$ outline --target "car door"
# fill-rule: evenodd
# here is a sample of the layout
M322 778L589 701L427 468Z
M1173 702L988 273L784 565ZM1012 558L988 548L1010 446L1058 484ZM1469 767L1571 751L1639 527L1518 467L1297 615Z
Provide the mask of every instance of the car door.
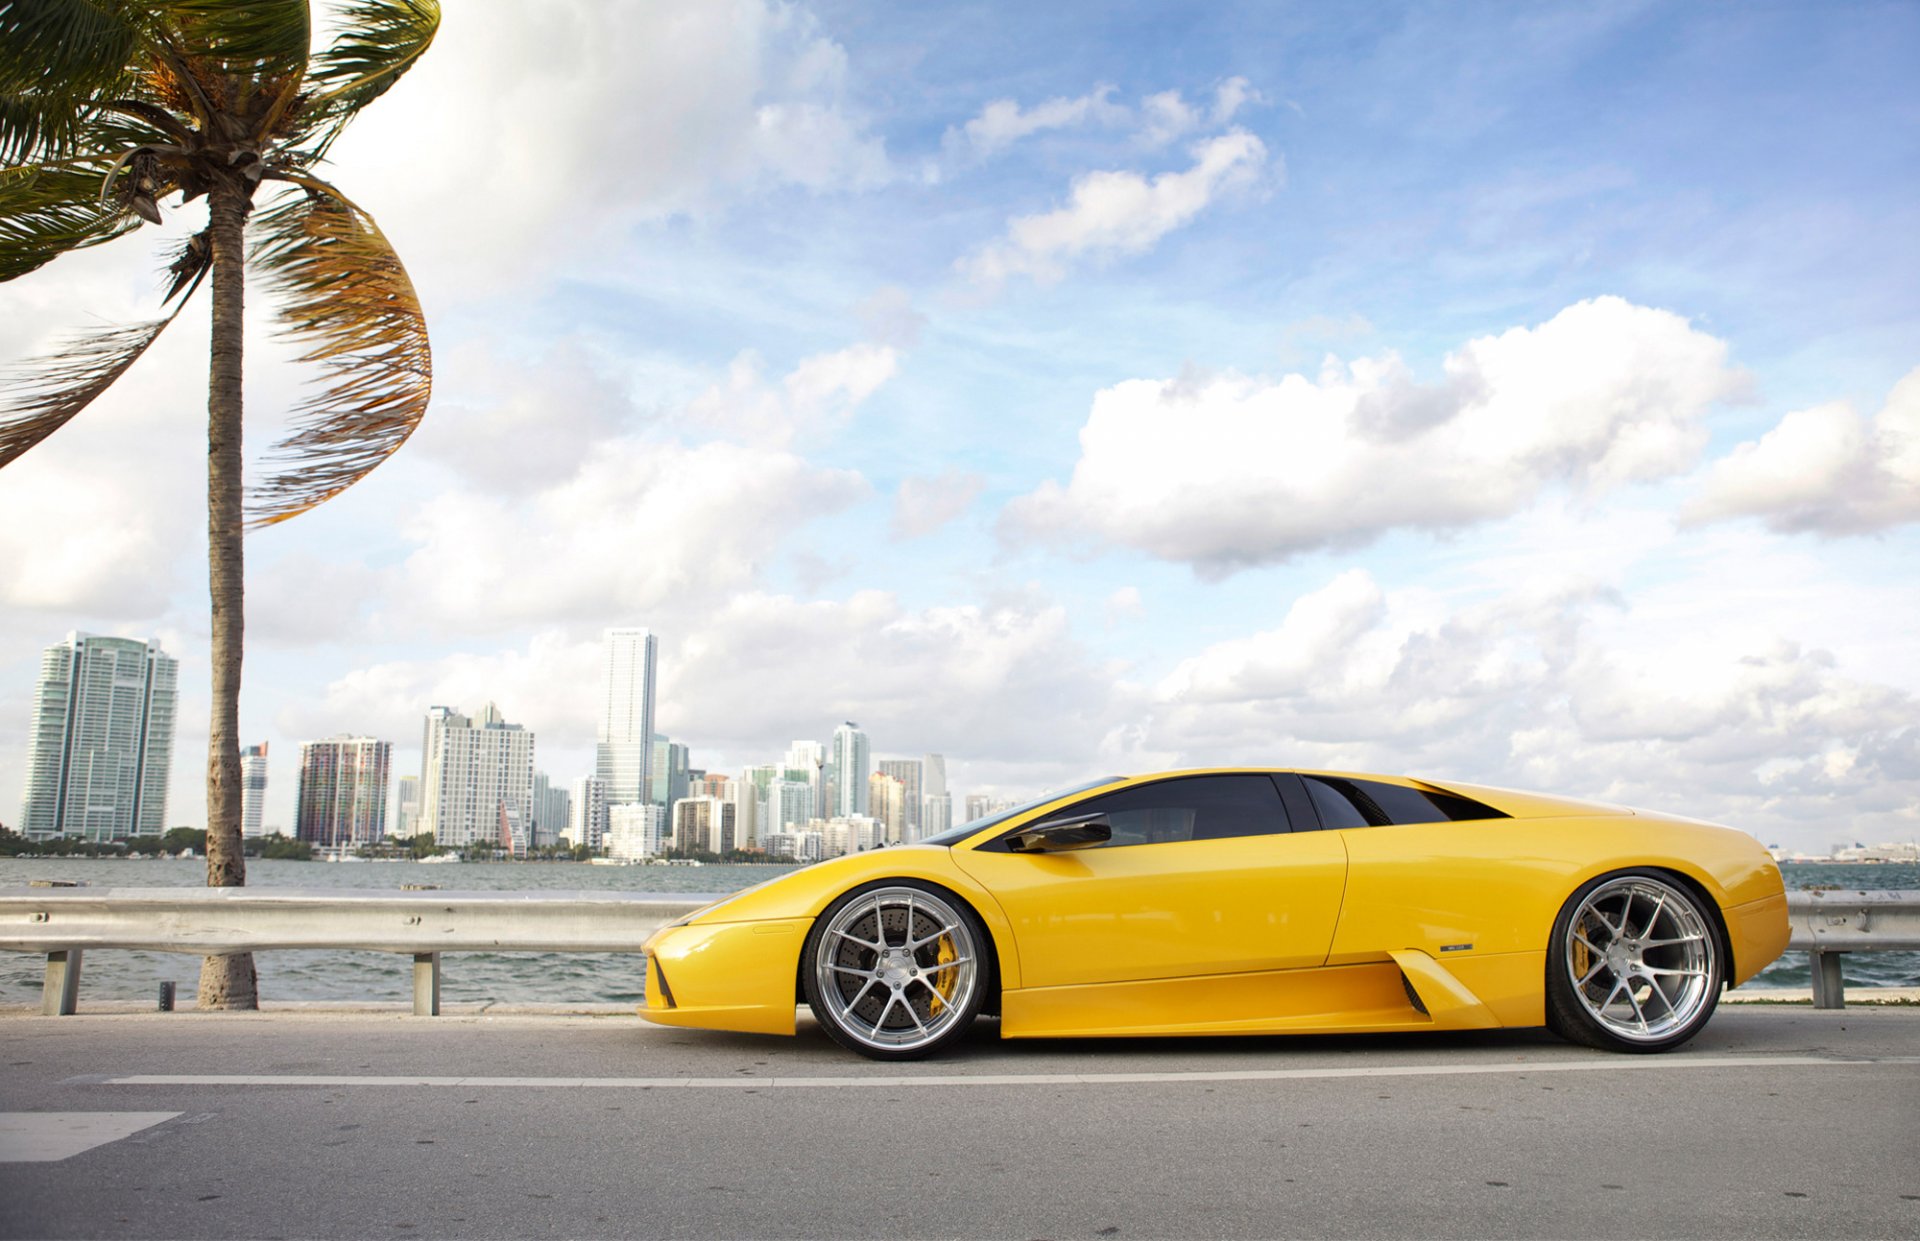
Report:
M1104 845L1059 852L1015 852L1000 838L955 853L955 861L994 895L1012 925L1024 987L1068 986L1319 966L1325 961L1340 908L1346 870L1345 847L1337 832L1292 831L1276 786L1265 773L1176 777L1086 799L1056 812L1055 817L1103 812L1112 825L1112 839Z

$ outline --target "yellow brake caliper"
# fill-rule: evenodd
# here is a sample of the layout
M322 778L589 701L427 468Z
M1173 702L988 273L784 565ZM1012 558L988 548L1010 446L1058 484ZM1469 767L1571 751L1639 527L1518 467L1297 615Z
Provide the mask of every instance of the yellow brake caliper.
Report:
M1591 965L1591 954L1583 938L1576 938L1572 944L1573 980L1578 986L1586 977ZM1576 930L1584 933L1584 927L1576 927Z
M952 969L935 971L932 981L933 995L930 1000L929 1016L936 1016L945 1006L945 997L953 983L956 971ZM936 946L936 967L957 959L951 936L942 935Z

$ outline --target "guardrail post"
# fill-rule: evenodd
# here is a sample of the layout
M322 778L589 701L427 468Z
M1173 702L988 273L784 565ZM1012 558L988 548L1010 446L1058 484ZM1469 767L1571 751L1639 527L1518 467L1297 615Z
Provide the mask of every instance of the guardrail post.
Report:
M413 1012L415 1016L440 1016L440 954L436 952L414 953Z
M48 953L43 988L43 1015L74 1015L77 1011L77 1000L83 953L80 949L54 950Z
M1814 1005L1815 1009L1840 1009L1845 1007L1843 978L1841 968L1842 953L1833 952L1811 951L1810 956Z

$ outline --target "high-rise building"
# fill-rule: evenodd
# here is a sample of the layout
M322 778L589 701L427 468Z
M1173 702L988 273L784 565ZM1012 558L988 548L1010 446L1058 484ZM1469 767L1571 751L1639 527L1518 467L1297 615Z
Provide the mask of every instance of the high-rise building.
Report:
M653 741L657 639L646 628L610 628L603 632L603 702L596 749L596 777L605 783L608 804L628 804L662 800L652 785L653 760L650 750Z
M567 836L570 844L576 848L584 846L596 851L602 848L609 825L609 804L607 800L605 782L595 777L582 777L575 781L572 792Z
M928 753L923 760L923 785L918 840L922 840L948 830L953 824L953 806L947 783L944 755Z
M672 808L672 837L674 850L681 853L723 854L736 848L734 804L711 797L687 797L676 801Z
M536 848L555 845L569 829L571 800L566 789L554 785L547 773L536 771L533 778L532 795L532 842Z
M690 751L686 745L674 742L664 736L655 736L652 746L651 802L665 809L690 794Z
M883 772L876 772L869 779L869 797L870 817L881 824L883 841L890 844L903 843L906 839L906 823L904 786L900 780Z
M296 810L295 830L297 838L328 849L370 844L384 838L391 766L392 743L371 738L344 735L332 739L302 744Z
M257 837L264 834L263 822L265 797L268 780L268 742L263 742L258 745L243 747L240 754L242 793L242 836Z
M900 783L903 801L903 815L899 835L889 837L897 842L911 842L921 837L920 810L924 767L921 759L895 760L879 760L877 767L880 772L891 777ZM884 818L877 809L872 811L875 818Z
M765 801L766 809L761 818L762 836L772 833L783 833L804 830L818 812L813 786L805 780L774 780L769 783Z
M161 652L158 642L71 633L63 643L45 649L35 693L33 722L28 740L27 781L21 812L21 831L31 838L74 835L97 841L164 833L176 706L177 661Z
M950 795L943 793L936 796L931 794L923 795L920 822L920 834L915 840L924 840L944 832L954 825L952 821L952 803Z
M398 777L397 785L393 835L399 840L410 841L420 833L421 803L421 778L416 775Z
M422 831L432 831L438 844L458 847L477 842L495 843L518 854L529 846L535 735L520 725L507 723L496 705L491 702L473 719L443 705L430 708L427 719L423 792Z
M799 827L804 828L808 818L826 813L828 807L826 792L827 747L820 742L807 740L794 740L781 763L787 780L803 779L811 791L812 807L807 817L796 821Z
M606 855L611 858L634 861L655 857L665 851L665 814L660 807L647 803L630 803L610 807L606 837Z
M836 728L833 737L830 762L835 786L833 809L836 817L864 816L868 814L868 783L872 770L868 738L855 722L848 721Z

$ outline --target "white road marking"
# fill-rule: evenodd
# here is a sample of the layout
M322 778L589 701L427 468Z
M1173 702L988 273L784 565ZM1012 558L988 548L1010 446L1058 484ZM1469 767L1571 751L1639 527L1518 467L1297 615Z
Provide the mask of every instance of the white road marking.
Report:
M195 1075L129 1074L85 1079L94 1084L150 1086L410 1087L581 1089L664 1089L787 1090L1005 1086L1078 1086L1283 1081L1358 1078L1431 1077L1576 1072L1618 1073L1663 1070L1920 1065L1920 1056L1849 1058L1815 1055L1721 1056L1617 1057L1588 1060L1302 1068L1296 1069L1047 1074L939 1074L797 1077L523 1077L371 1075Z
M177 1112L0 1112L0 1162L53 1162L63 1160L93 1148L116 1141L181 1115Z

